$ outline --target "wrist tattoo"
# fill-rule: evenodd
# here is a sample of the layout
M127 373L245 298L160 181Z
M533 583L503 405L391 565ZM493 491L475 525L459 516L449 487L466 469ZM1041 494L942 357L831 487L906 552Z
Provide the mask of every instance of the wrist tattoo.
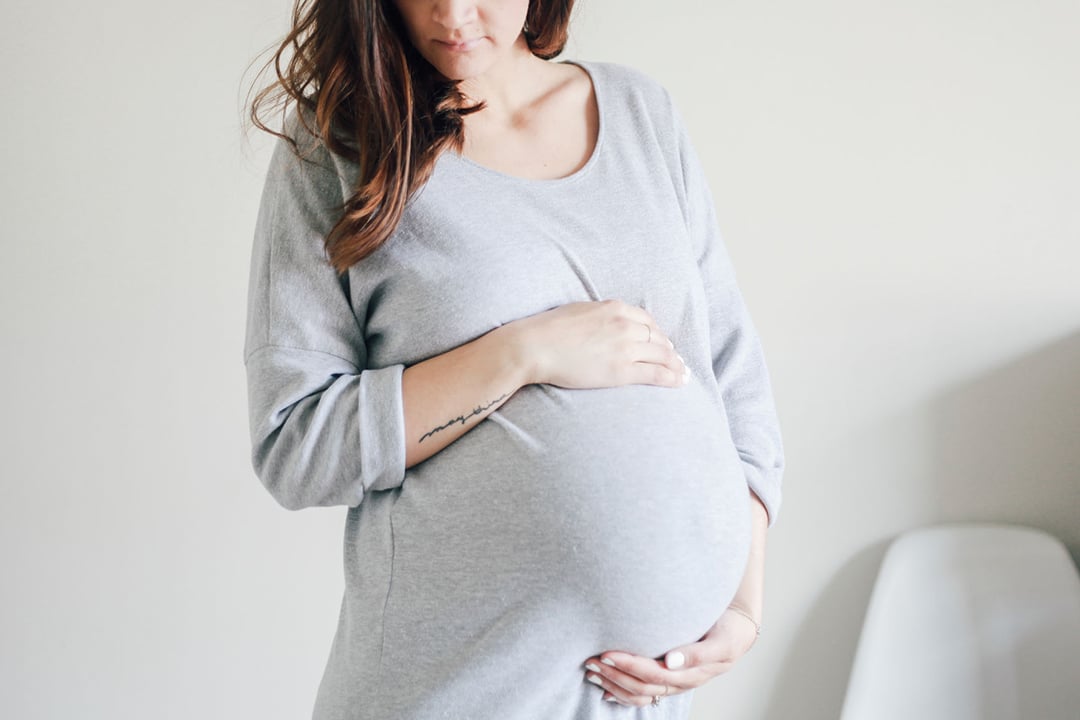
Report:
M460 423L464 425L470 417L481 414L493 405L498 403L509 396L509 392L504 394L493 400L485 406L477 406L473 411L466 415L462 415L452 419L444 424L434 428L420 437L418 443L437 432L445 429L456 423Z

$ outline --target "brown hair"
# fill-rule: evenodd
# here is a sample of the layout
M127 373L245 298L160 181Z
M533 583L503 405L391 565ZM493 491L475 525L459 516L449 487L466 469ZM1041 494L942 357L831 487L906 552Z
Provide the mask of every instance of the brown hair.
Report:
M294 152L302 158L296 140L265 125L260 117L265 107L279 107L284 118L291 102L314 117L315 127L310 127L303 111L298 113L301 124L332 151L361 167L354 194L343 203L342 215L324 240L329 260L339 275L374 251L394 232L409 197L429 179L438 155L449 147L461 151L464 141L463 117L484 108L484 102L469 107L458 87L460 81L448 80L414 49L393 0L295 0L291 29L255 79L272 66L278 79L258 92L251 104L249 120L260 129L290 142ZM546 60L557 56L565 46L573 0L529 0L524 35L533 54ZM285 51L292 49L292 55L283 69Z

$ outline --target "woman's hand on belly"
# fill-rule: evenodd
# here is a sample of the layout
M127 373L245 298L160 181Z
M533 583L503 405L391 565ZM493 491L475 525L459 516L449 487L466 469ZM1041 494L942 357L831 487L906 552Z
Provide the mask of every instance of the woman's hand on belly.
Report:
M586 679L602 688L604 698L624 705L642 707L650 704L655 696L673 695L695 689L721 674L726 673L753 645L757 637L757 628L749 618L729 607L700 641L671 650L660 660L618 651L605 652L586 661Z
M515 320L503 327L512 327L517 334L522 365L527 369L528 383L544 383L570 389L589 389L615 387L631 384L646 384L677 388L687 384L690 376L688 367L650 313L643 308L615 299L597 301L571 302L540 313Z

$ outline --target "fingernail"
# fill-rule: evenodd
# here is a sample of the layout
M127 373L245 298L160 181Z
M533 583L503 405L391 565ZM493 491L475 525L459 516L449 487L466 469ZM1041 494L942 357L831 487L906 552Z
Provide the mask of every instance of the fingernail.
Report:
M610 666L615 667L616 663L612 660L609 658L605 657L601 659L601 662Z
M605 701L612 702L617 702L616 698L613 696L609 696L603 699L607 700Z
M592 683L598 685L602 685L602 681L599 676L595 675L587 675L587 680Z
M685 663L685 656L680 651L674 651L666 655L665 662L667 668L674 669L682 667Z
M668 343L669 347L669 348L673 349L674 347L674 345L672 341L668 338L666 338L666 342Z
M595 672L599 672L602 670L596 664L592 663L588 663L585 667L589 670Z
M685 385L690 381L691 377L691 372L688 366L684 366L684 369L682 377L682 383Z

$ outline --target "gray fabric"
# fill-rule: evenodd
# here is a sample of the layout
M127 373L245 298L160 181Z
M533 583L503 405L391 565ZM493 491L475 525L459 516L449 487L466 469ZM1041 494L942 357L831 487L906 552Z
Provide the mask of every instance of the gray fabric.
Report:
M283 507L348 506L344 539L345 590L337 632L314 707L315 720L413 718L556 720L688 717L692 692L667 698L657 707L633 709L602 701L600 688L586 682L582 662L591 655L616 649L654 657L700 638L730 602L745 569L750 543L749 484L777 520L783 459L780 433L761 345L737 289L704 174L680 116L665 88L640 71L616 63L574 61L591 74L601 112L599 144L585 167L559 180L530 180L504 175L449 152L440 157L431 179L411 201L393 237L338 281L321 245L358 170L311 142L313 163L300 163L282 140L273 153L255 231L245 356L248 375L253 469ZM524 387L462 438L406 471L400 375L405 367L455 348L503 324L567 303L618 297L650 311L695 373L691 383L678 389L646 385L574 390L539 383ZM302 137L294 110L286 125L293 137Z

